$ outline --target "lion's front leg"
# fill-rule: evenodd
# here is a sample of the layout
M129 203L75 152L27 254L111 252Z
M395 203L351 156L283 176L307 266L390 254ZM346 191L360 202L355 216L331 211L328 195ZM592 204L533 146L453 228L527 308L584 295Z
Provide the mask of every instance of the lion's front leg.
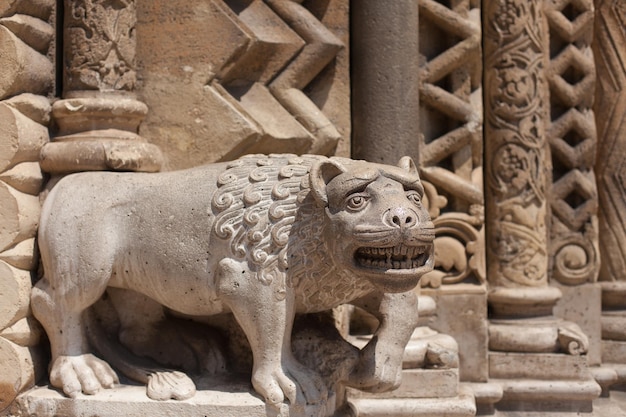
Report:
M362 349L359 362L349 378L348 385L353 387L372 392L382 392L396 388L400 385L404 350L417 325L418 314L417 305L417 294L413 291L396 294L377 294L358 300L355 304L363 308L378 318L380 322L378 329L369 343Z
M278 278L269 285L262 284L244 262L238 262L231 259L225 259L220 262L218 274L220 294L224 302L231 310L244 331L252 349L253 361L252 383L256 391L263 396L268 404L277 405L287 400L293 405L318 404L325 397L326 391L319 376L299 363L294 357L291 348L291 334L294 317L294 297L292 289L282 286Z

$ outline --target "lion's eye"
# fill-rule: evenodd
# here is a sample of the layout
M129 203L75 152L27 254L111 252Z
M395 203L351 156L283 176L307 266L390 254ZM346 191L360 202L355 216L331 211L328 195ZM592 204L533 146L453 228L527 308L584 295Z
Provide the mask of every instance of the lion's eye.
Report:
M421 203L421 198L418 192L414 191L410 191L408 192L407 193L407 199L411 201L413 203L417 205L420 205Z
M349 197L347 201L347 207L352 210L359 210L363 208L367 204L368 200L367 196L361 195L354 195L350 197Z

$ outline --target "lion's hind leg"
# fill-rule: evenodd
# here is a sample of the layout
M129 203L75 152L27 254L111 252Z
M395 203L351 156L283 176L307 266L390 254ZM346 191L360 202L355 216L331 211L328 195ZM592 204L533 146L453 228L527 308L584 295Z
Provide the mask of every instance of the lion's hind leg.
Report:
M33 289L31 297L31 305L34 316L40 321L46 331L51 345L52 363L50 371L50 384L62 390L66 395L73 397L80 392L87 394L94 394L102 388L109 388L118 382L117 375L107 363L90 354L82 317L84 310L93 304L103 294L112 268L98 268L99 274L93 274L93 267L80 268L92 270L88 280L81 281L82 274L73 270L79 261L69 261L68 257L51 259L46 248L42 250L42 257L46 277L39 281Z

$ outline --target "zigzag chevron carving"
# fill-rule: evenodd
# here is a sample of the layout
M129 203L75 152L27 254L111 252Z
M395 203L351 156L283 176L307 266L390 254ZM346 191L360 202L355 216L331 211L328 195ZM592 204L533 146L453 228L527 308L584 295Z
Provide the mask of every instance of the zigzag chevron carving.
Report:
M258 129L259 133L234 147L223 159L229 159L243 153L275 151L278 142L283 151L286 146L290 152L331 154L341 136L333 124L303 91L316 76L327 67L344 46L341 40L336 36L308 10L298 2L290 0L245 1L233 0L220 1L214 0L214 4L234 23L243 36L244 42L233 49L233 54L219 71L211 85Z
M598 75L596 109L606 109L604 117L598 119L598 151L596 169L600 207L599 218L600 247L602 255L600 281L620 281L626 279L626 146L626 72L626 57L623 45L626 45L626 6L622 0L599 0L595 2L596 12L596 21L594 35L594 49Z
M593 282L598 277L599 263L597 219L596 214L598 202L593 169L597 140L594 115L592 107L596 77L591 45L594 16L592 0L548 0L545 5L551 40L551 60L548 75L551 97L551 123L547 133L552 153L553 181L550 202L552 213L550 237L551 276L564 284L580 284L588 281Z

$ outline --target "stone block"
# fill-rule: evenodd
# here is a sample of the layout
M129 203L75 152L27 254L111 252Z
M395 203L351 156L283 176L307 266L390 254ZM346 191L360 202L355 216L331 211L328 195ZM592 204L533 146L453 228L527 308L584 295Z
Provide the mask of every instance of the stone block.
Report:
M554 315L565 320L573 322L579 325L581 329L587 336L589 340L589 347L587 353L587 361L590 366L599 365L601 361L601 325L600 321L601 311L601 289L599 285L595 283L590 283L574 286L559 285L553 282L553 285L558 285L563 295L554 308Z
M402 382L399 388L392 391L381 393L369 393L353 389L347 389L349 398L404 398L408 399L421 398L449 398L458 396L459 382L459 375L458 369L447 369L443 370L429 369L413 369L402 371Z
M350 399L348 403L355 417L462 417L476 416L476 407L473 394L470 389L462 389L458 396L450 398L406 399L393 398L389 399L360 398Z
M602 340L602 357L603 363L611 363L626 364L626 341Z
M511 353L489 352L489 374L491 378L526 378L552 380L553 379L571 379L575 380L588 379L590 376L587 365L587 360L585 356L575 356L560 354L543 354Z
M456 340L459 346L460 381L484 382L488 379L487 348L488 344L487 327L487 312L486 291L484 287L466 284L457 285L443 286L436 290L422 289L422 294L431 296L436 300L437 306L436 315L430 323L432 328L442 333L448 334Z

